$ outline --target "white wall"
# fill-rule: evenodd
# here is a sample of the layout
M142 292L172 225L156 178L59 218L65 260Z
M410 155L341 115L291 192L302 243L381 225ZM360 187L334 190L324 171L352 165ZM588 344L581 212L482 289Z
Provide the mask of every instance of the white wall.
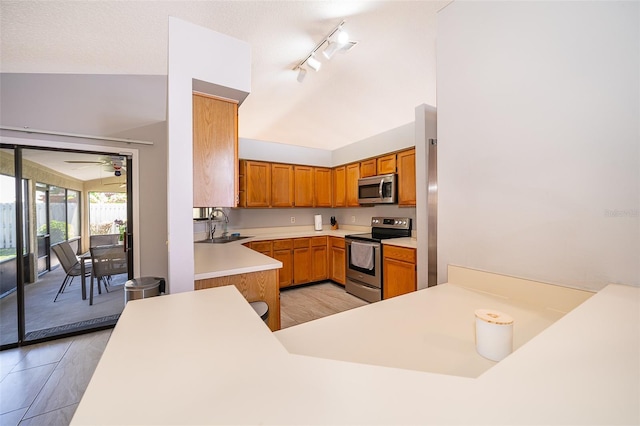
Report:
M391 152L413 147L415 144L414 122L387 131L337 149L332 152L332 165L336 166L353 162Z
M415 143L415 123L412 122L404 125L350 144L332 151L328 150L298 146L266 141L240 138L239 145L239 157L247 159L329 167L341 165L357 161L387 153L413 147ZM242 119L242 108L239 112L240 119Z
M331 151L322 149L298 146L266 141L240 138L238 150L240 159L247 159L274 162L309 165L321 167L331 167ZM241 121L242 119L242 110L240 108L239 115Z
M167 181L168 203L169 280L168 285L171 293L190 291L194 289L194 266L192 213L193 199L192 131L192 88L208 93L228 96L238 96L237 100L242 101L250 91L250 71L251 67L250 48L248 44L225 35L170 17L169 22L168 90L167 102L168 122L168 177ZM214 93L218 89L222 93Z
M640 286L640 175L639 134L640 100L640 2L454 2L439 12L437 62L439 189L439 281L446 281L447 263L586 289L598 289L611 282Z

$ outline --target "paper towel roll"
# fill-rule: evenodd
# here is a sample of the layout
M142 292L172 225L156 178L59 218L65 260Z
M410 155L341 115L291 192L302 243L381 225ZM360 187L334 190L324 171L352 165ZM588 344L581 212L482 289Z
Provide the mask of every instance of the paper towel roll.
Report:
M479 309L475 311L476 321L476 350L481 356L494 361L499 361L503 359L513 351L513 318L506 314L494 310L484 309Z
M322 216L320 215L315 215L314 218L314 229L317 231L321 231L322 229Z

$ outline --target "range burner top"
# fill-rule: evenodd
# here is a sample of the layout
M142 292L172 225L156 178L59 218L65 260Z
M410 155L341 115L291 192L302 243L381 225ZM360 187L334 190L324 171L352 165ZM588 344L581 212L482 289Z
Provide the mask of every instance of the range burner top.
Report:
M411 236L411 218L383 217L373 217L371 220L372 232L370 233L346 235L346 238L365 241L372 241L379 242L382 240L394 238L409 237Z

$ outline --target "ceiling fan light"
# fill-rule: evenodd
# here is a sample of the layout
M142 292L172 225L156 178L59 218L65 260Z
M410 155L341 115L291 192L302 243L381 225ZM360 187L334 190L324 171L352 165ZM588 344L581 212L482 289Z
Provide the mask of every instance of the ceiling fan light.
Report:
M318 72L321 67L322 64L316 59L312 56L306 60L307 65L315 71Z
M297 79L298 82L302 83L306 76L307 70L304 68L300 68L297 70L299 70L298 74Z

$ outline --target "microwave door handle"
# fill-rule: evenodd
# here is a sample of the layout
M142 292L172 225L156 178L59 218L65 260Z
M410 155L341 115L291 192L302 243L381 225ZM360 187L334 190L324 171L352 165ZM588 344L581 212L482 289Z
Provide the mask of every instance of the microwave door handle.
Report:
M379 185L379 196L381 200L383 197L383 189L384 181L382 178Z

